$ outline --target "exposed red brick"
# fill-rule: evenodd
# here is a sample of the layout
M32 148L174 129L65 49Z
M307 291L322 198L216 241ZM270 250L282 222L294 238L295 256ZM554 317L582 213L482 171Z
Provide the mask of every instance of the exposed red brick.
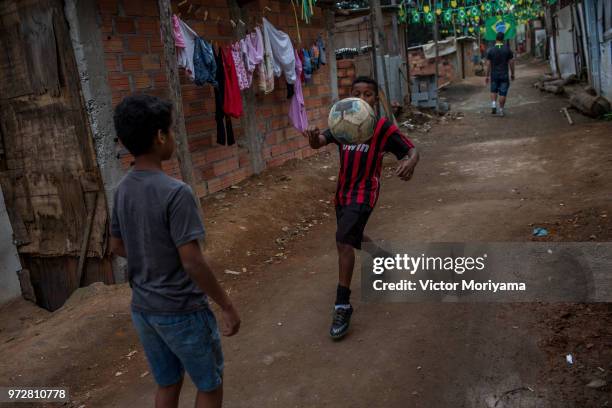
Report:
M117 12L117 0L98 0L98 6L101 14L116 14Z
M355 65L354 64L353 60L343 59L337 61L337 67L338 69L345 68L351 68Z
M235 154L235 146L221 146L217 147L213 147L205 152L206 158L206 163L211 163L231 157Z
M274 157L266 161L267 166L272 167L280 166L281 165L287 161L295 158L295 152L291 152L284 155L276 157Z
M153 35L149 40L150 48L151 53L156 53L163 54L163 45L161 41L161 38L157 35Z
M201 169L201 178L204 180L208 180L206 181L213 179L215 176L214 170L212 165L208 166L206 166Z
M106 68L108 72L118 72L119 70L119 66L118 61L116 56L112 55L112 56L106 58L105 61Z
M215 176L223 175L239 168L239 161L238 157L233 157L228 159L217 162L213 164L213 168Z
M143 66L142 62L141 57L137 56L124 56L121 58L122 62L122 67L124 72L132 72L141 71L143 70Z
M136 29L134 19L129 17L115 17L115 28L116 32L120 34L124 34L135 33Z
M137 37L131 37L127 39L128 46L128 50L132 52L134 52L145 53L149 51L148 43L148 39L144 37L139 36Z
M113 92L122 90L129 91L130 89L129 83L129 79L128 75L117 73L109 73L109 84Z
M103 41L103 45L105 52L119 52L123 51L123 43L122 39L114 37L108 36Z
M160 34L159 21L155 19L142 18L137 19L138 31L143 34Z
M144 55L140 58L142 58L142 66L144 70L159 70L161 67L160 56L156 54L147 54L149 55Z
M123 0L122 2L123 6L123 10L127 16L138 16L144 14L144 6L147 1L145 0ZM157 3L155 2L148 1L152 3Z
M186 120L186 129L188 134L194 134L205 131L212 128L216 126L215 118L211 116L207 118L189 119Z
M150 76L146 73L137 73L132 76L134 85L136 89L141 90L151 88L152 84L152 81Z

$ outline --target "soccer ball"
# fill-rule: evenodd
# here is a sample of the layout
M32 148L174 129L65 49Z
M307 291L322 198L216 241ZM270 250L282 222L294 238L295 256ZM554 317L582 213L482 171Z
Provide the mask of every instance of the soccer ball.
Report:
M350 97L336 102L331 108L328 119L328 126L334 138L341 144L358 144L363 143L372 137L376 123L376 117L374 111L370 105L360 98Z

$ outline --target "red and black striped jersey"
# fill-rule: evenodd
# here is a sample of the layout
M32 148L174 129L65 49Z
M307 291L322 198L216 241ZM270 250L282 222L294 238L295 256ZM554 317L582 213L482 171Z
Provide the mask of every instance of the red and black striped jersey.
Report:
M373 208L377 201L380 189L380 179L384 154L391 151L398 159L402 159L414 146L412 142L402 134L396 126L386 118L381 118L378 122L372 138L365 143L356 145L340 144L335 140L329 130L324 131L324 135L328 143L338 144L340 156L340 168L335 199L335 204L342 206L352 204L365 204Z

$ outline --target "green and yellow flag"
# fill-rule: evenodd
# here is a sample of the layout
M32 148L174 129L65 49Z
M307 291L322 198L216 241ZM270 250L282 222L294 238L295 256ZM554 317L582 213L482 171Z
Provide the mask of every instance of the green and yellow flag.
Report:
M513 15L505 15L503 16L494 16L487 19L485 24L486 28L485 35L485 39L490 41L494 41L498 32L502 32L505 33L505 40L513 39L516 35L516 21Z

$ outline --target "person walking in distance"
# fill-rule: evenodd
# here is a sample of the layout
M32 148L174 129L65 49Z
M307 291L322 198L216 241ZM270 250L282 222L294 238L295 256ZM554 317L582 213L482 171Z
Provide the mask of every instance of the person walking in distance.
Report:
M486 85L490 80L491 102L491 113L495 115L504 116L504 108L510 83L510 80L515 80L515 72L514 57L513 53L510 49L504 42L504 32L497 33L495 45L488 50L486 56L487 62ZM511 73L509 77L508 73L509 69Z

